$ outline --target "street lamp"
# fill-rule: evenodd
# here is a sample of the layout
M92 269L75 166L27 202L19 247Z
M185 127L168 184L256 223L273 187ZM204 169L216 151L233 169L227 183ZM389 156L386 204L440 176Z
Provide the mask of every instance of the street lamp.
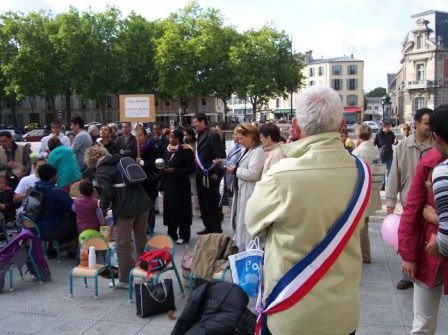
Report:
M179 126L182 126L182 108L179 108L178 110L179 122Z

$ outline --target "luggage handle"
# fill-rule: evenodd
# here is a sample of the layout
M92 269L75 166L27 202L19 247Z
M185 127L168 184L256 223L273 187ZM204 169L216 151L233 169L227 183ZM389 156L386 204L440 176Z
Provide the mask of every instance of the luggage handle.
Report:
M165 297L161 300L158 299L153 292L149 287L149 283L146 283L143 285L147 290L149 294L155 301L160 303L165 301L167 299L168 295L166 286L164 281L163 280L160 284L162 285L164 292ZM156 286L153 283L152 287Z

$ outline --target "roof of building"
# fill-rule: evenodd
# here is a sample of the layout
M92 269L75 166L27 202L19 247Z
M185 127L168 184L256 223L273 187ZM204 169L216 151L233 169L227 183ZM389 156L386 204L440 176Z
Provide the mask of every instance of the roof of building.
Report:
M308 65L310 65L317 64L335 62L355 62L357 61L362 62L362 60L355 59L352 57L347 56L343 56L341 57L325 58L317 59L313 59L309 62L305 64Z
M423 12L412 15L411 18L415 18L428 15L431 14L438 13L443 14L447 14L448 16L448 12L439 11L435 10L430 10Z

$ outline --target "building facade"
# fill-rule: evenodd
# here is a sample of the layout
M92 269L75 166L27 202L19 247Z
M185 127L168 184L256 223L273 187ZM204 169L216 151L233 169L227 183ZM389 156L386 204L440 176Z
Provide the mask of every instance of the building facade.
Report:
M307 51L305 59L305 65L303 70L305 87L316 85L330 86L339 94L346 113L356 113L356 118L358 122L364 119L363 110L364 112L364 61L355 59L352 54L350 57L344 57L313 59L312 51Z
M197 112L205 112L209 117L211 122L219 122L223 120L224 110L224 104L221 99L214 97L207 97L195 99L191 99L188 103L188 107L185 114L182 109L179 98L173 99L164 99L156 97L155 105L156 109L156 121L166 125L173 121L178 124L179 122L179 115L182 115L182 124L191 124L191 118ZM18 126L22 127L30 123L37 123L43 125L47 125L56 119L63 123L67 122L66 107L66 97L62 95L58 95L55 100L56 115L50 111L50 107L48 103L45 99L38 97L31 97L19 102L16 108L16 114ZM119 121L119 102L118 95L110 95L107 100L104 112L100 111L100 105L97 101L89 99L85 100L75 96L70 97L71 116L78 115L82 117L86 123L93 122L99 122L103 123ZM12 116L10 106L4 104L0 106L0 124L7 125L12 125Z
M448 102L448 13L431 10L411 16L415 26L406 36L402 44L401 68L397 73L394 81L390 81L388 89L392 104L391 109L401 121L411 122L417 109L424 107L433 108Z
M365 97L366 103L366 109L364 112L364 120L379 121L383 120L384 109L383 108L383 99L380 97Z

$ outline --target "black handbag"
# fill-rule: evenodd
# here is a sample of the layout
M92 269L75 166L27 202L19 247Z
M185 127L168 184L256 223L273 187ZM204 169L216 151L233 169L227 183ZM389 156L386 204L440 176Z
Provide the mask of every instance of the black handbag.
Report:
M170 279L164 279L162 282L155 284L151 282L146 282L135 285L136 304L137 314L138 316L143 317L167 312L171 310L175 310L175 301L173 287L173 281Z

